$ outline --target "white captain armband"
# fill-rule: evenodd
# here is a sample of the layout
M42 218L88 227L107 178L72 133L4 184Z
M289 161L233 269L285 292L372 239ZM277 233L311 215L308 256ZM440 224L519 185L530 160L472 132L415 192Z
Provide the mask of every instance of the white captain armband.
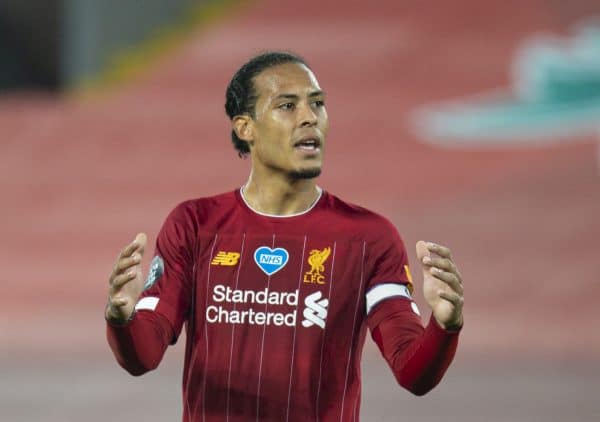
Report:
M366 293L366 313L368 315L375 305L384 300L393 297L404 297L412 301L412 297L407 286L403 284L391 283L387 283L385 284L380 284L374 287Z
M159 297L145 297L141 299L138 302L135 306L135 310L149 310L154 311L159 301Z

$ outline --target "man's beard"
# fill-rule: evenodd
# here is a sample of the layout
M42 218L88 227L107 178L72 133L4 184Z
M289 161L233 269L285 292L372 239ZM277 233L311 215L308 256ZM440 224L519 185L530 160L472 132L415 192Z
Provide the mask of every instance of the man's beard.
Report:
M321 174L321 168L317 167L317 168L304 169L290 172L289 177L294 180L307 179L311 179L317 177Z

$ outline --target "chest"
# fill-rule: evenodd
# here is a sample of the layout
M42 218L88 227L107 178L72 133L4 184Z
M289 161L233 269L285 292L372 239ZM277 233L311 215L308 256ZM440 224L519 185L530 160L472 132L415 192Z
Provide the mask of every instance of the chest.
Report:
M364 304L364 290L368 271L365 264L365 242L344 236L313 232L301 233L251 233L228 233L207 234L201 238L195 273L197 306L204 311L197 314L207 324L228 325L265 326L282 329L299 328L315 330L350 324L362 315Z

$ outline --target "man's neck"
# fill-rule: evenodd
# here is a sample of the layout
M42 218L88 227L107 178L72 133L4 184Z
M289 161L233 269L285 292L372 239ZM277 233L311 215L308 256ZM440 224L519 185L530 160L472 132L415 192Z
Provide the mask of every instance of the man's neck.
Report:
M263 180L251 174L248 182L242 189L242 194L245 200L252 209L260 213L274 215L282 216L298 214L310 209L320 195L320 190L316 185L316 178L291 180L285 178L273 177Z

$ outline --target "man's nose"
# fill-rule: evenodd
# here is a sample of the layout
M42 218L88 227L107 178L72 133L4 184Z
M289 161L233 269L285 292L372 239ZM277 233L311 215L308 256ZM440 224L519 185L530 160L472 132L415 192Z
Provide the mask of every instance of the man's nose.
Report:
M315 126L317 123L317 116L310 104L304 104L300 109L299 118L301 127L308 126Z

